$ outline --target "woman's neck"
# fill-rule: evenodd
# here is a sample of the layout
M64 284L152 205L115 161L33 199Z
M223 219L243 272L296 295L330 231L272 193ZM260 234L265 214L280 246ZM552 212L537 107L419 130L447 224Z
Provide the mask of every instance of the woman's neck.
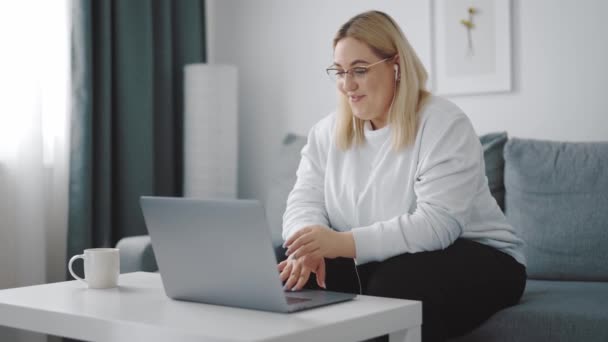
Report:
M376 118L378 119L374 119L370 120L370 122L372 130L377 130L382 128L386 126L387 125L386 118Z

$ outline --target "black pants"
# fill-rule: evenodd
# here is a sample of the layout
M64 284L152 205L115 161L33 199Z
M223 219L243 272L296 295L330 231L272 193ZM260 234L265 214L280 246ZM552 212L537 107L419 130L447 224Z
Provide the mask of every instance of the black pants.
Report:
M380 262L372 262L355 267L353 259L342 258L326 259L326 284L328 290L376 296L417 300L423 301L422 340L426 342L433 341L443 341L448 338L464 335L478 326L499 310L515 304L519 301L525 287L526 275L525 267L509 255L488 246L465 239L460 239L444 250L399 255ZM312 289L318 289L313 273L305 287ZM361 283L360 289L357 272Z

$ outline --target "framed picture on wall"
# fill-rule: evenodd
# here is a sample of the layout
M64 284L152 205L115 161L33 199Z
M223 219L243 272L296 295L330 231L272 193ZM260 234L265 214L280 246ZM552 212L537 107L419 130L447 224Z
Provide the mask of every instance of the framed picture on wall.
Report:
M432 13L433 47L433 81L435 94L444 95L476 94L494 92L506 92L511 90L511 59L510 0L434 0Z

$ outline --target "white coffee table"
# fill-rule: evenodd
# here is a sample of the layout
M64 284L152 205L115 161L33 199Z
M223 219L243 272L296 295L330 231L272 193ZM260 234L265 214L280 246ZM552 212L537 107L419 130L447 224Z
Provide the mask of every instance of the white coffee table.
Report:
M120 275L118 288L103 290L88 290L81 282L71 281L19 288L0 290L0 325L49 334L94 341L320 341L358 341L384 334L390 334L390 341L420 342L421 302L365 296L359 296L352 301L290 314L282 314L171 300L165 295L159 273L136 272Z

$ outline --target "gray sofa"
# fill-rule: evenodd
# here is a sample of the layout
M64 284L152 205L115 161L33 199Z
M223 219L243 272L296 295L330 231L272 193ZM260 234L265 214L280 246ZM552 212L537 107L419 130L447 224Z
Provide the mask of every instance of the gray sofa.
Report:
M454 340L459 342L478 341L608 341L608 253L604 249L608 244L608 142L586 143L571 143L507 138L506 133L493 133L479 137L483 147L489 186L494 197L504 211L507 218L526 242L525 252L528 260L528 279L525 292L519 304L499 312L470 334ZM281 152L270 179L270 188L264 201L274 244L281 245L281 221L287 195L295 180L295 172L299 159L299 152L305 143L304 137L289 134L284 140ZM123 238L116 246L121 249L121 272L157 270L149 238L145 236Z

